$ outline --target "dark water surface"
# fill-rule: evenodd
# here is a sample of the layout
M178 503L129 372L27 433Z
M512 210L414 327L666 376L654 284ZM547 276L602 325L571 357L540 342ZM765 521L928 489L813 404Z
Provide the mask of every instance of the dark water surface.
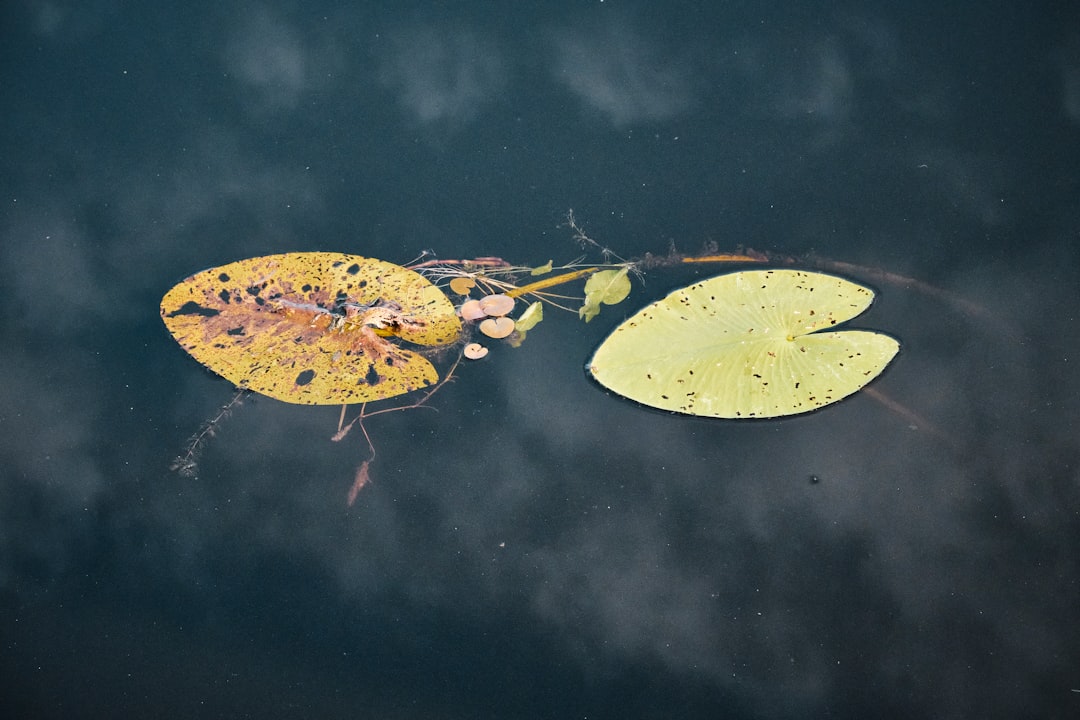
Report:
M667 3L435 4L185 3L170 11L152 3L17 0L3 5L0 50L0 268L3 383L0 387L0 713L5 717L757 718L1080 717L1080 326L1080 13L1065 3ZM168 471L186 440L234 391L187 356L160 325L157 302L169 287L194 271L247 257L297 250L339 250L406 263L428 248L450 259L494 255L527 265L571 261L581 252L563 222L570 207L591 235L626 257L716 245L843 261L919 279L971 304L957 305L876 274L850 273L880 291L875 307L857 323L898 336L904 349L874 389L904 409L861 395L808 417L746 424L663 415L614 398L586 379L582 363L621 318L700 274L659 270L588 325L551 309L520 350L498 345L433 398L434 409L383 415L367 424L378 449L371 482L350 509L344 498L367 448L359 434L332 444L339 411L251 398L220 426L192 479Z

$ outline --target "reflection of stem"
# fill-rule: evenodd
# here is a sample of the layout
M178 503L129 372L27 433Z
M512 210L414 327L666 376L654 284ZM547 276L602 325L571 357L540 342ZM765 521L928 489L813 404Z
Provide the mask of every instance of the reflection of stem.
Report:
M454 360L454 364L449 367L444 378L436 383L414 403L388 408L382 408L368 412L366 402L360 406L360 413L345 425L345 415L348 405L341 405L341 414L338 418L338 431L330 439L336 443L347 436L353 425L359 425L367 444L367 448L370 452L369 456L357 469L352 486L349 490L349 506L356 500L356 495L363 487L369 483L368 468L375 459L375 444L364 425L364 421L386 412L395 412L401 410L412 410L416 408L423 407L434 394L443 389L444 385L454 379L454 371L458 369L462 356L460 352Z
M360 490L370 482L369 468L376 455L375 447L363 421L367 419L385 413L419 408L424 407L428 400L453 379L453 375L462 359L463 355L459 353L443 378L415 402L410 404L387 408L383 408L369 412L365 411L367 403L362 404L359 414L347 424L343 424L348 405L343 404L339 418L338 429L331 439L336 442L342 440L356 424L359 427L368 445L370 453L369 457L360 464L354 477L354 481L348 493L347 502L348 506L352 506Z
M363 461L356 471L353 484L350 488L347 494L347 506L351 507L354 503L361 489L367 485L370 481L369 469L373 458L368 460Z
M954 293L917 279L878 269L845 262L818 258L807 259L806 264L819 269L830 270L865 276L882 283L901 288L912 289L929 297L943 302L966 316L992 325L1017 337L1022 334L1014 328L1010 327L998 317L982 306Z
M925 432L954 449L955 445L951 436L944 432L937 426L927 420L910 408L898 402L876 388L872 387L864 387L861 391L908 422L912 429Z
M463 356L459 353L448 370L444 378L437 383L414 403L407 405L379 409L368 413L363 408L367 406L362 406L361 413L353 422L385 413L414 409L425 405L427 401L453 379L453 375L461 361Z
M346 426L342 426L347 406L346 403L342 405L341 414L339 418L338 431L332 439L336 441L341 439L351 428L353 424L359 422L359 426L369 447L370 455L358 467L352 484L347 494L347 506L352 507L359 493L370 481L370 465L374 461L376 452L370 436L363 423L364 411L366 403L361 406L361 414Z

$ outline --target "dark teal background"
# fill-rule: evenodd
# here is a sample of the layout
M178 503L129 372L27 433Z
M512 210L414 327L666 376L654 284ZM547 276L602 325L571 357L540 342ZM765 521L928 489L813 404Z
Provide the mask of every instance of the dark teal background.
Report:
M1067 3L395 3L147 3L14 0L0 9L0 625L0 715L15 718L145 717L616 718L1073 718L1080 712L1080 395L1077 309L1080 295L1080 13ZM582 252L563 223L570 207L590 235L626 257L716 245L843 261L919 279L977 306L963 308L872 272L851 274L880 292L875 308L855 322L899 337L903 351L874 387L907 412L862 395L804 418L745 424L663 415L607 395L581 371L592 350L619 321L647 302L714 270L651 272L627 301L588 324L552 310L519 350L497 345L422 410L378 416L367 425L378 448L370 484L350 509L344 498L366 449L359 435L332 444L339 411L251 398L220 427L192 479L168 471L186 439L234 393L177 347L157 318L160 296L189 273L241 258L295 250L335 250L407 263L428 248L447 258L497 255L517 263L570 262Z

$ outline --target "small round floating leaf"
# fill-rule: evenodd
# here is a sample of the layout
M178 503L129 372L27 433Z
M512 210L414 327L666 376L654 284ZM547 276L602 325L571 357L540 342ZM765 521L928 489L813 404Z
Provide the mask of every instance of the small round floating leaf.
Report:
M472 360L478 360L488 355L489 349L477 343L468 343L463 349L463 354L465 358Z
M359 403L391 397L434 384L439 376L429 361L414 351L396 344L400 339L416 345L443 345L457 340L462 326L444 293L415 271L383 261L343 253L311 252L266 256L239 261L194 274L165 293L160 309L163 322L183 348L211 370L242 387L287 402L306 404Z
M459 295L469 295L472 288L475 287L476 283L474 279L470 277L455 277L450 281L449 286L452 291Z
M480 307L486 315L493 317L505 316L513 310L515 302L514 299L504 294L495 294L485 296L479 300Z
M475 321L488 316L481 306L479 300L472 300L468 300L461 305L460 310L461 317L467 321Z
M505 317L489 318L480 323L479 328L483 334L494 339L500 339L509 336L514 330L515 324L512 319Z
M861 314L873 301L873 291L837 276L794 270L744 271L712 278L674 292L627 319L600 345L587 367L597 381L614 392L651 407L695 415L728 418L771 418L808 412L837 401L859 390L882 372L900 348L896 340L881 333L852 330L824 331Z

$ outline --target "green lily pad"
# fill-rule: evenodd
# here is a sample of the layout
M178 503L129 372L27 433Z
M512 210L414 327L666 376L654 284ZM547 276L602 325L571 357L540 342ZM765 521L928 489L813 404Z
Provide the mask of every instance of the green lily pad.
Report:
M855 393L881 373L899 350L899 343L890 336L870 331L832 329L864 312L874 300L873 290L835 276L794 269L744 271L718 276L676 291L627 319L599 346L586 369L600 384L618 394L648 406L686 414L723 418L771 418L810 412Z

